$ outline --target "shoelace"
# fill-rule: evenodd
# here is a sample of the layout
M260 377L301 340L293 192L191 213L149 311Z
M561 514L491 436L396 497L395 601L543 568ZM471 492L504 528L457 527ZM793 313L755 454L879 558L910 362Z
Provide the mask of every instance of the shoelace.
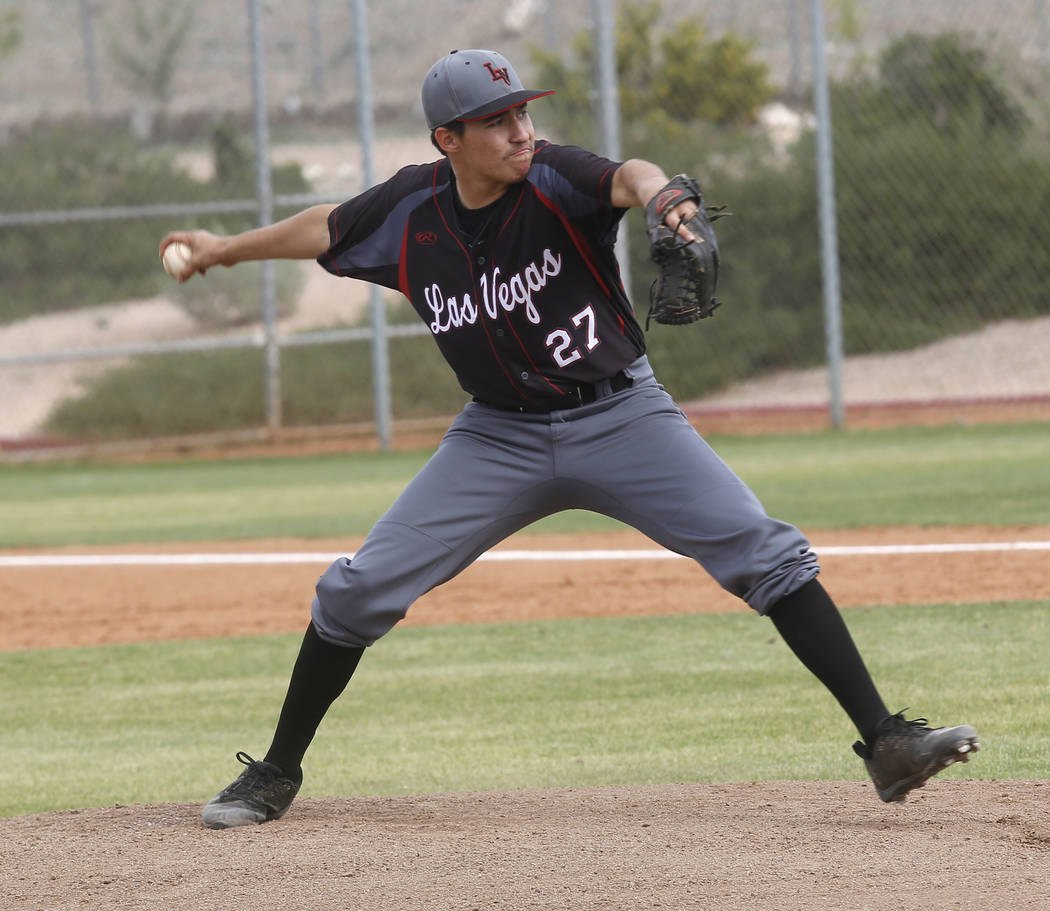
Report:
M908 709L904 709L899 712L888 717L880 727L880 734L892 733L916 736L920 736L931 730L928 726L928 719L922 717L909 720L904 717L904 713Z
M269 782L276 776L264 768L262 763L255 760L247 753L240 751L236 754L237 760L247 767L228 790L229 795L239 797L252 796L260 783Z

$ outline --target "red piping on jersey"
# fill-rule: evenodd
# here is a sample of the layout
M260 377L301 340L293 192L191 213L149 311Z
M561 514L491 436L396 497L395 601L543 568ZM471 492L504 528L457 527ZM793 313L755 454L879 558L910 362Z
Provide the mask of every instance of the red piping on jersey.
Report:
M517 212L521 204L525 193L519 192L517 200L515 204L496 236L498 240Z
M399 259L398 280L399 289L404 296L411 302L410 288L408 279L407 264L408 241L410 222L406 218L405 229L403 236Z
M614 167L606 170L603 174L599 182L599 187L603 187L609 175L614 175L618 168ZM622 335L626 334L626 324L622 314L618 311L615 313L619 326ZM617 273L619 276L619 266L617 263ZM621 279L621 287L622 285L622 277ZM610 196L611 198L611 189Z
M511 387L523 400L530 402L533 401L517 384L507 369L503 359L499 355L493 342L489 330L483 307L481 307L479 313L479 322L483 330L493 356ZM468 258L472 283L476 292L476 281L472 261ZM508 320L508 324L513 332L513 327ZM517 332L514 337L517 338Z
M603 174L599 182L599 187L603 187L609 175L614 175L619 168L613 167L606 170ZM622 314L616 310L616 317L622 334L626 334L626 324ZM619 267L617 263L617 273L619 276ZM620 284L622 285L622 278ZM611 197L611 189L610 194Z
M449 235L459 246L467 258L469 263L470 257L469 252L448 223L438 199L437 183L438 169L442 162L436 162L434 168L432 182L432 192L436 208L444 226ZM449 192L454 192L451 186Z
M611 299L609 288L601 276L594 261L588 246L576 229L572 226L562 211L534 185L529 185L538 198L559 220L570 237L598 285L607 298Z
M508 319L507 324L514 336L534 373L542 378L554 391L563 396L568 393L556 385L548 378L540 372L526 347L523 343L512 323Z

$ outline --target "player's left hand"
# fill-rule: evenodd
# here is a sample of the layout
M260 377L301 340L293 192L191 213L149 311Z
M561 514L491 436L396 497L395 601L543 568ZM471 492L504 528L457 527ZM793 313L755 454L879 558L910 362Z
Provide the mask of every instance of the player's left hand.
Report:
M711 316L720 303L715 294L720 263L717 240L710 222L726 214L723 207L705 207L699 184L687 175L677 175L655 194L646 206L645 211L651 258L658 265L659 273L650 290L650 308L646 323L647 330L651 319L662 324L683 325Z
M696 215L700 207L694 202L690 200L678 204L668 210L663 220L663 224L683 239L686 243L696 241L696 237L689 229L688 224Z

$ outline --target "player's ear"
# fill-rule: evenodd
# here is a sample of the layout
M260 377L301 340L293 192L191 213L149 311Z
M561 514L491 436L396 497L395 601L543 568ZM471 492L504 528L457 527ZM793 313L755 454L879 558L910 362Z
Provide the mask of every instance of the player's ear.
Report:
M451 151L458 151L460 144L460 138L456 133L443 126L438 126L434 132L434 140L439 149L447 155Z

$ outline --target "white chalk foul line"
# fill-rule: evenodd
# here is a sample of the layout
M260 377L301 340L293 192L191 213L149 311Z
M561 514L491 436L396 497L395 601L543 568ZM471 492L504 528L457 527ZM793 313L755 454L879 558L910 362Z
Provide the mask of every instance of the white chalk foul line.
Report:
M140 566L195 566L309 564L328 564L341 556L352 557L353 553L343 554L308 552L273 552L241 553L130 554L78 554L0 555L0 568ZM880 556L1035 551L1050 551L1050 541L1017 541L1011 542L954 543L907 545L812 546L818 556ZM598 549L561 551L529 550L496 550L485 553L478 560L487 562L510 562L621 561L685 559L679 555L663 549L616 550Z

